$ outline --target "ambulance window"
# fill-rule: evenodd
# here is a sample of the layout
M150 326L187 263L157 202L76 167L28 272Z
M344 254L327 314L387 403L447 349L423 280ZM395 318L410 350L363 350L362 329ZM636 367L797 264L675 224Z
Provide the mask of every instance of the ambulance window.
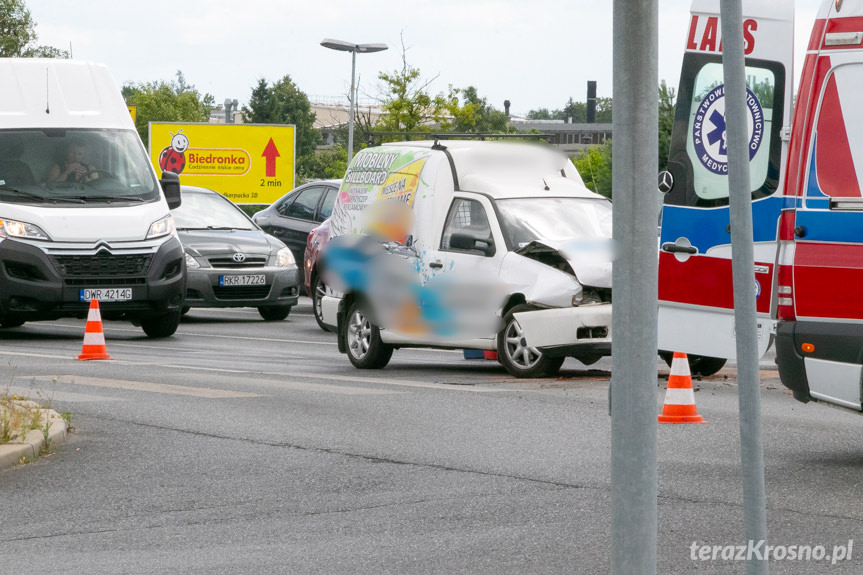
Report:
M714 60L703 64L697 71L692 85L686 129L686 153L691 170L691 180L689 190L695 195L686 203L700 205L718 205L727 204L728 194L728 165L725 114L724 79L721 61ZM781 126L782 89L776 91L777 73L772 67L746 66L747 95L746 99L750 166L750 189L754 199L768 195L776 189L778 174L776 162L771 166L771 154L778 154L778 130ZM777 123L774 127L774 115Z
M825 82L819 107L813 146L812 159L815 163L815 178L811 177L807 189L807 196L854 197L861 198L861 190L855 166L863 166L863 139L855 129L863 123L863 116L857 104L863 84L863 64L848 64L836 67Z

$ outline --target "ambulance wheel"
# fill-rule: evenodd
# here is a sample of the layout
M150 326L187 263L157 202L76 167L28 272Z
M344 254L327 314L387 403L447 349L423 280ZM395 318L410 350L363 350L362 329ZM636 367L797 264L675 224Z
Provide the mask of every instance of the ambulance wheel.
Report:
M387 365L393 353L393 347L381 341L379 328L373 324L359 302L355 301L350 307L347 317L347 324L345 328L345 339L347 354L350 361L354 366L360 369L380 369Z
M713 375L719 371L726 363L728 359L688 354L687 356L690 369L690 373L694 376L700 376L704 377ZM660 351L659 355L666 363L670 368L673 358L673 352Z
M181 317L181 311L177 310L159 316L142 319L140 325L147 336L153 338L162 338L169 337L175 333L179 325Z
M522 329L518 322L514 317L515 313L537 309L533 306L521 304L508 311L504 317L504 328L498 335L498 360L512 376L519 378L528 378L551 377L557 374L565 359L564 357L549 357L536 348L529 346L524 337Z

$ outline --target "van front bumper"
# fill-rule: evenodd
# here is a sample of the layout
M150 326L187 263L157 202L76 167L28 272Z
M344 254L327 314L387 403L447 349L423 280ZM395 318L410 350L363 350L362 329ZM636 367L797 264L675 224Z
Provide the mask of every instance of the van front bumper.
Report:
M48 320L66 317L86 318L90 303L81 299L83 289L114 289L131 288L131 299L120 301L100 301L101 316L106 319L128 319L134 321L181 310L185 288L185 265L183 248L175 236L150 250L126 251L100 248L92 253L63 254L57 248L50 254L34 245L6 238L0 241L0 318L28 321Z
M567 308L551 308L515 313L514 317L519 322L528 345L535 347L550 357L571 356L577 358L594 359L600 356L611 355L612 321L612 304L599 304Z

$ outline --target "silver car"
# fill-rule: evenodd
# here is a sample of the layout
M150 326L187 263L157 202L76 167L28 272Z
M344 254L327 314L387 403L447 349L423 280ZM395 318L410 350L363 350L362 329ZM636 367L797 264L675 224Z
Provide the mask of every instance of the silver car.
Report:
M184 312L193 307L256 307L262 318L269 321L284 320L298 300L300 281L299 269L291 252L280 240L266 234L241 210L221 194L205 188L182 186L182 205L172 212L179 237L184 247L188 274Z

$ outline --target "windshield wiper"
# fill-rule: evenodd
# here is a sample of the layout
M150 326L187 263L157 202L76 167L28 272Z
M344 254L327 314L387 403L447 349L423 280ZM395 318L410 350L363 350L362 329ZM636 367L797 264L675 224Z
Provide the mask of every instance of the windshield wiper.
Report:
M43 202L47 201L46 197L42 195L18 189L10 186L4 185L0 185L0 191L11 192L27 198Z
M103 201L106 202L136 202L140 203L146 201L142 198L137 196L119 196L97 195L77 195L75 196L62 196L58 199L73 201L71 200L86 202L90 201L99 202Z

